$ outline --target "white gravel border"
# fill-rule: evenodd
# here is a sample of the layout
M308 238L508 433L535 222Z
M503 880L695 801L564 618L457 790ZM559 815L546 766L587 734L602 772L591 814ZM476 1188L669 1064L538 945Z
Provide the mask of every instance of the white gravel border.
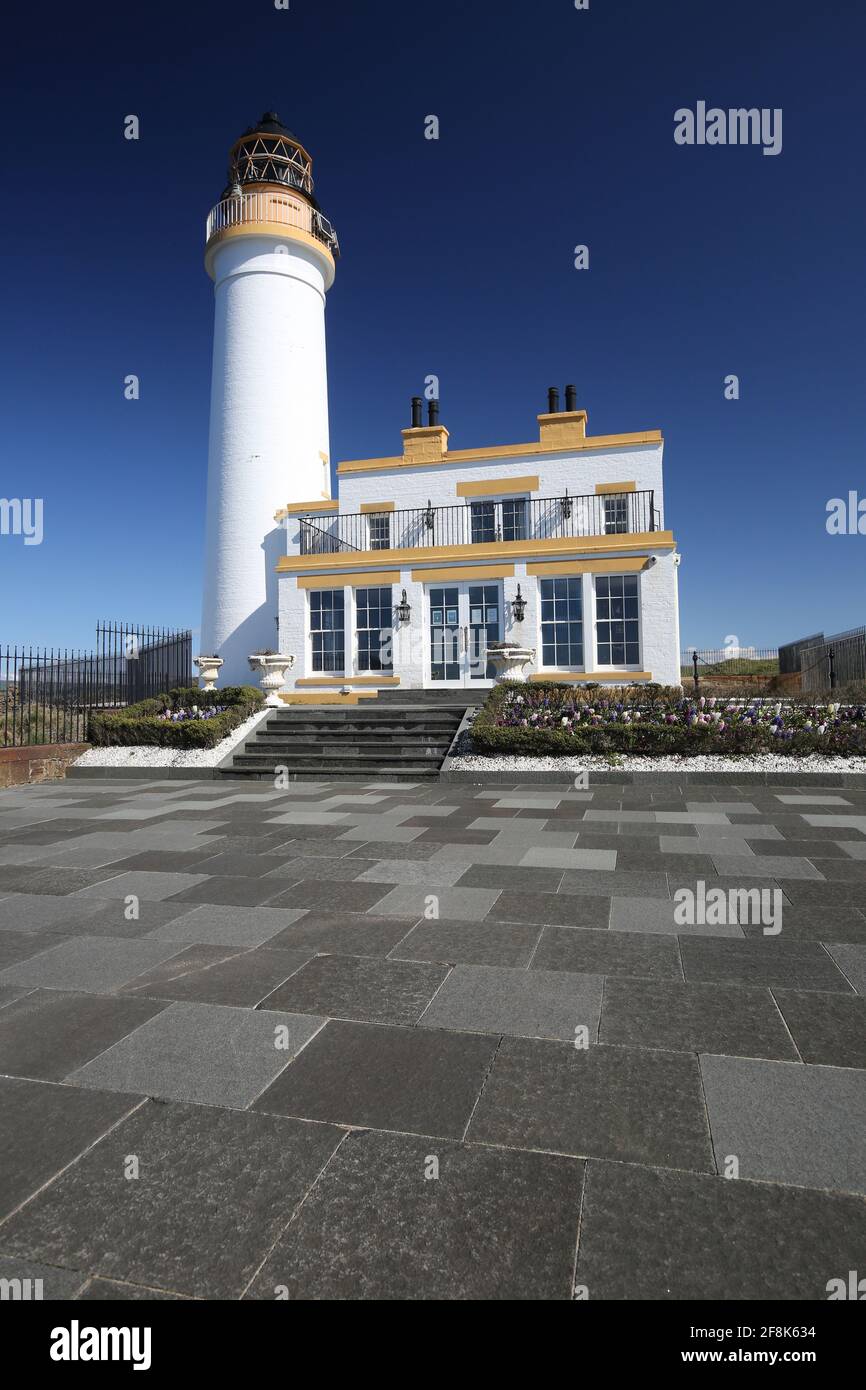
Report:
M257 724L272 713L270 708L253 714L215 747L208 749L173 749L159 746L147 745L114 746L91 748L75 761L74 767L120 767L181 768L216 767L240 744L251 735Z
M570 756L487 756L461 754L449 760L448 771L484 772L559 771L633 772L671 771L680 772L755 772L866 773L866 757L833 758L815 754L801 757L766 754L761 756L733 758L720 755L684 756L621 756L615 762L598 755Z

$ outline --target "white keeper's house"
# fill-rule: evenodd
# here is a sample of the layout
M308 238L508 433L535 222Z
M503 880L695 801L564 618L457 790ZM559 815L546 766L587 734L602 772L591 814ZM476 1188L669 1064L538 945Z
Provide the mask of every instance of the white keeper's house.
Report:
M220 685L250 680L248 655L268 649L295 656L283 690L290 703L374 698L378 689L482 688L493 683L488 644L508 640L535 652L525 671L530 680L679 683L678 553L665 517L661 433L653 430L592 436L573 386L549 390L528 442L453 449L436 402L414 398L399 454L337 463L338 497L331 497L324 308L339 252L336 235L313 196L310 155L273 113L268 113L231 148L228 188L208 219L206 265L215 283L216 307L208 485L206 565L201 651L221 658Z

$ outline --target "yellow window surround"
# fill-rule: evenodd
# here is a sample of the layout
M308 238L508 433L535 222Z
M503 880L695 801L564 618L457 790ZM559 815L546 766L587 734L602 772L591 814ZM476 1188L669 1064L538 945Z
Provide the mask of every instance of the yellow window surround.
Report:
M322 589L347 586L357 587L394 585L400 582L400 571L361 571L348 574L332 573L309 575L299 575L296 582L298 589Z
M395 501L386 501L382 502L371 502L361 503L359 509L362 514L373 514L394 512L395 508Z
M529 475L521 477L492 479L474 482L461 482L456 485L456 495L460 497L479 498L533 492L538 490L540 484L538 475Z
M595 491L596 495L601 495L631 493L636 492L636 485L635 481L620 481L622 482L600 483L595 484Z

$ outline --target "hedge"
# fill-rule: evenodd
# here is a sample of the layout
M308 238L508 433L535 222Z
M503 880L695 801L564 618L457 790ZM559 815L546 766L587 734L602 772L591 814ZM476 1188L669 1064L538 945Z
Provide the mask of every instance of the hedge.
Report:
M473 751L483 754L572 755L589 754L683 755L687 757L708 754L739 756L770 753L796 757L816 753L841 756L866 756L866 708L864 704L816 706L804 700L734 703L728 700L684 697L680 688L650 685L609 688L574 687L554 682L502 682L494 687L470 729Z
M255 687L245 685L204 692L196 687L179 688L116 711L92 711L89 716L87 738L94 746L154 745L181 749L201 749L214 747L250 716L263 708L264 694ZM196 705L205 709L211 704L223 706L222 712L210 718L185 720L174 722L158 717L168 711L180 711Z

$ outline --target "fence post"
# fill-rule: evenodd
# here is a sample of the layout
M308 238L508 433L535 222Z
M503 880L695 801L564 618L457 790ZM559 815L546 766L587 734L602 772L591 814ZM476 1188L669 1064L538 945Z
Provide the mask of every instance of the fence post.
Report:
M698 656L697 651L694 651L692 655L694 674L694 687L696 694L699 689L700 681L698 671Z
M829 676L829 681L831 690L835 689L837 685L837 679L835 665L835 648L831 646L828 650Z

